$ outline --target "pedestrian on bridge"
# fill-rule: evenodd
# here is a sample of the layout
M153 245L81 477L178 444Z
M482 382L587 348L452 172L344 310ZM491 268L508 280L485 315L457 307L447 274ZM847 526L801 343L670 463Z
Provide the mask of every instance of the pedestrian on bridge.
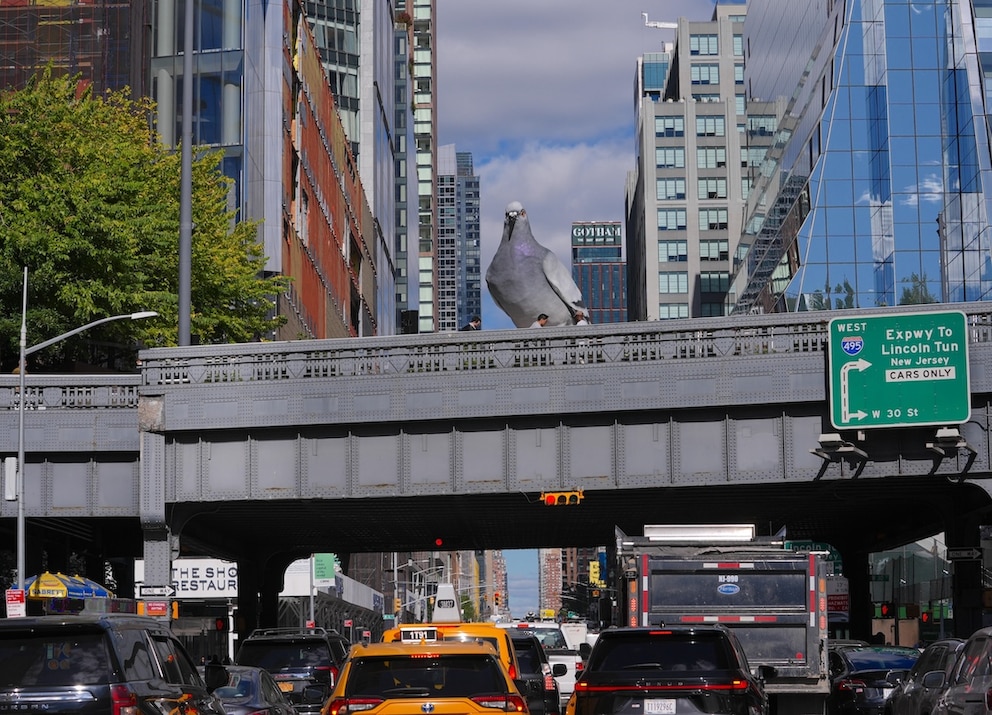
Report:
M533 323L528 327L533 328L537 328L544 327L547 323L549 319L548 315L542 312Z
M475 314L467 324L460 328L460 331L466 331L481 330L481 317Z

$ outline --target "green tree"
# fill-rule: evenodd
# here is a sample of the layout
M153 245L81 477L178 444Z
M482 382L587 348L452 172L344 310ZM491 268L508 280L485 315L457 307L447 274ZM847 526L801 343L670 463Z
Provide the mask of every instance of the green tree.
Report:
M181 156L160 144L148 123L153 108L149 100L131 101L123 91L96 97L73 77L57 76L50 68L37 76L24 90L0 95L0 305L0 362L6 371L17 364L23 267L28 267L28 345L35 344L103 317L143 310L156 310L161 317L142 321L115 321L87 332L84 339L71 339L38 353L38 367L65 368L74 361L107 362L112 356L105 346L157 346L176 345L178 338L178 257ZM194 343L243 342L266 336L283 321L274 315L274 297L286 284L283 277L264 277L264 253L256 241L257 223L236 221L236 214L227 207L231 182L220 173L220 152L197 153L193 164L191 313L191 335Z
M929 304L938 302L929 290L929 286L926 274L919 275L913 272L908 279L909 286L904 288L899 303L900 305L921 304Z
M462 595L460 600L461 602L461 610L463 615L463 619L467 622L475 621L477 617L475 606L471 599L466 595Z

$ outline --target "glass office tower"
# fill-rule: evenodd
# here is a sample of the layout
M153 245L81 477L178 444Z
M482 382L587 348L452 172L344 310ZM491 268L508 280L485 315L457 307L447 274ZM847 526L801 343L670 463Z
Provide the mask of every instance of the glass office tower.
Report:
M744 32L747 99L786 100L787 111L775 129L773 144L760 166L748 204L742 244L749 249L734 279L728 301L734 311L762 312L981 300L988 299L992 288L988 193L992 181L983 72L992 67L992 0L944 0L916 2L905 0L809 0L750 0Z

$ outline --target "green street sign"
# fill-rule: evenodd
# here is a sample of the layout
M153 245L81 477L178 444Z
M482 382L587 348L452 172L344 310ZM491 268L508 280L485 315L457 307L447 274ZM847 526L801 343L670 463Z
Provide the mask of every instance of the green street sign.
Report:
M961 311L949 311L858 317L836 318L829 321L829 391L831 424L839 429L958 424L966 422L971 417L966 316Z

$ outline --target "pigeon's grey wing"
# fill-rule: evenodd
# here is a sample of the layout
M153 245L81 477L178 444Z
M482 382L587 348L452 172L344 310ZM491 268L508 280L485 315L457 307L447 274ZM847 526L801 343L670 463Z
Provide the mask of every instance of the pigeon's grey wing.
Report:
M571 306L584 306L582 296L569 271L560 261L552 251L548 251L543 260L543 269L548 282L566 305Z

